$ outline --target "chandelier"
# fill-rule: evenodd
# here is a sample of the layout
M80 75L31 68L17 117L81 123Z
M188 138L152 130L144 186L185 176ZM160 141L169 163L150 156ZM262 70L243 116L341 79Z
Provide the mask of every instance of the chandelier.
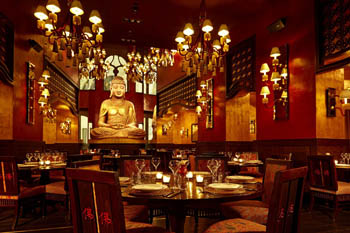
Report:
M43 116L48 118L49 120L54 121L56 118L57 110L52 108L48 102L48 99L50 95L50 93L47 87L47 86L49 83L48 79L50 78L50 74L48 70L44 70L42 76L39 78L38 83L40 86L39 85L39 90L41 94L39 99L38 102L40 106L40 112Z
M162 67L173 66L174 62L174 55L177 53L174 50L170 51L166 49L162 50L158 48L151 47L147 55L143 56L143 60L141 54L134 49L132 52L127 54L128 62L124 66L125 73L127 74L128 80L135 82L143 82L144 79L147 84L151 84L157 81L157 77L158 67Z
M216 75L216 71L219 67L220 72L224 72L224 62L223 58L229 50L229 44L231 40L229 34L228 28L226 24L222 24L219 28L218 34L221 39L216 39L212 42L211 32L213 28L211 21L207 19L206 12L205 0L202 0L200 6L199 27L201 29L196 39L191 38L194 33L193 27L191 23L186 24L183 31L179 31L176 36L175 40L178 44L177 49L180 55L184 57L183 64L183 70L188 76L192 73L196 73L197 77L201 77L201 73L206 74L210 71L214 77Z
M102 51L101 45L103 38L102 34L105 30L102 24L101 16L97 10L92 10L89 17L89 20L92 24L91 28L87 26L82 26L81 17L84 13L82 5L79 0L67 0L69 9L73 17L66 17L67 21L65 21L60 25L58 19L58 14L61 10L58 0L48 0L46 7L41 5L37 6L34 15L37 19L37 28L48 38L48 42L52 45L52 56L55 57L56 55L58 60L63 60L63 53L66 57L66 64L68 67L71 62L73 66L77 66L77 59L79 63L84 63L87 59L94 61L94 73L100 76L103 71L104 59L105 55ZM46 13L48 9L49 14Z
M79 78L82 79L92 78L96 78L97 80L102 79L105 77L105 73L111 68L110 63L105 60L106 56L106 52L105 49L98 48L94 48L89 51L93 54L91 55L90 55L79 63Z

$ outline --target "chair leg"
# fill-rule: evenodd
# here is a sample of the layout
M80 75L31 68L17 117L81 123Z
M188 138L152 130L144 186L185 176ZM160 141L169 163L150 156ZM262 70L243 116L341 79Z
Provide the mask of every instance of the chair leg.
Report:
M309 210L312 211L314 206L315 199L312 193L311 196Z
M14 230L15 230L15 229L17 225L20 213L20 201L18 201L20 200L16 201L16 203L14 211L14 220L12 226L12 228L10 229Z
M336 220L337 214L338 216L339 208L339 203L337 198L335 197L334 203L335 207L334 205L334 211L333 222L337 221Z
M198 225L198 217L199 219L198 214L198 209L195 209L194 212L195 217L194 215L195 219L195 224Z

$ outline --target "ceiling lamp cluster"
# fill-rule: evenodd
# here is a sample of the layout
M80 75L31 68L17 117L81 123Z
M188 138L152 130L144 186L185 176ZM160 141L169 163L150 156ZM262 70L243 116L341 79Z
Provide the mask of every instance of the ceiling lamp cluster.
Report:
M91 60L94 59L96 65L103 65L101 57L95 57L96 53L94 50L98 49L102 50L101 45L103 38L102 34L105 31L100 14L97 10L92 10L89 17L89 21L92 23L91 28L87 26L83 26L81 18L84 12L81 2L78 0L68 1L69 10L73 17L65 17L69 20L59 24L58 18L57 14L61 12L61 8L59 4L58 0L48 0L46 7L39 5L36 9L34 15L37 19L37 26L48 39L49 43L52 44L52 56L54 59L57 55L57 60L63 60L63 52L64 50L68 67L71 61L73 66L77 66L77 58L80 63L84 62L87 58ZM47 12L48 9L49 15Z
M210 71L214 77L216 74L216 69L219 68L220 72L224 72L224 62L223 58L229 50L229 44L231 40L229 34L228 28L226 24L222 24L219 28L218 34L221 39L216 39L212 42L211 30L213 30L213 26L210 20L206 16L206 11L205 0L201 1L200 9L199 26L201 30L195 40L191 37L194 33L193 27L191 23L186 24L183 31L179 31L176 36L175 41L178 43L177 48L178 52L185 58L183 64L183 69L188 76L192 73L196 73L197 77L201 77L202 72L205 76Z
M40 86L39 85L39 90L41 93L41 95L38 101L38 102L40 106L40 113L44 116L51 120L55 120L56 118L57 110L52 108L48 103L48 99L50 95L50 93L47 87L49 83L48 79L50 78L50 74L48 70L44 70L42 76L39 78L38 83Z
M111 70L111 65L105 60L106 58L106 53L105 49L96 48L92 48L89 52L93 54L90 55L79 64L79 77L80 79L89 78L103 79L105 77L106 71L107 73L110 68Z
M125 73L127 74L128 80L135 82L143 82L144 79L147 84L151 84L157 81L157 77L158 67L162 67L173 66L174 62L174 56L176 53L176 51L163 50L156 48L151 47L147 55L143 56L138 52L137 53L135 47L132 52L127 54L128 62L124 66Z

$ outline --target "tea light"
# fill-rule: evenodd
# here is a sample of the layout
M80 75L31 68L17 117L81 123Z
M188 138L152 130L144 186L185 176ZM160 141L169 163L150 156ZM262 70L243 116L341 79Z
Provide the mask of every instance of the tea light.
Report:
M202 183L204 179L205 178L201 175L196 175L196 182L198 183Z
M163 175L163 183L169 183L170 181L170 175Z
M44 161L40 160L42 161L39 161L40 166L41 165L44 165Z
M186 178L190 179L193 178L193 173L192 172L188 172L186 175Z
M46 160L45 163L46 165L50 165L50 160Z
M159 173L156 173L156 179L162 179L163 175L161 172L157 172Z
M237 162L238 160L239 159L235 158L232 160Z
M241 159L237 160L241 163L243 163L243 159Z
M337 163L338 165L338 160L334 160L336 165Z

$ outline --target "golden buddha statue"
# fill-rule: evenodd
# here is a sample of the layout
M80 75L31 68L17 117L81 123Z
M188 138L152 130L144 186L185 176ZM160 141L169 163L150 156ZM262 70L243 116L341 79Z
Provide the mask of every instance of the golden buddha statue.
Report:
M123 78L117 76L111 81L110 90L110 98L103 101L101 105L100 110L98 124L98 128L94 128L91 132L92 137L96 139L111 138L131 138L142 139L146 134L144 130L137 128L136 123L136 116L135 109L133 103L125 99L125 92L126 86Z

